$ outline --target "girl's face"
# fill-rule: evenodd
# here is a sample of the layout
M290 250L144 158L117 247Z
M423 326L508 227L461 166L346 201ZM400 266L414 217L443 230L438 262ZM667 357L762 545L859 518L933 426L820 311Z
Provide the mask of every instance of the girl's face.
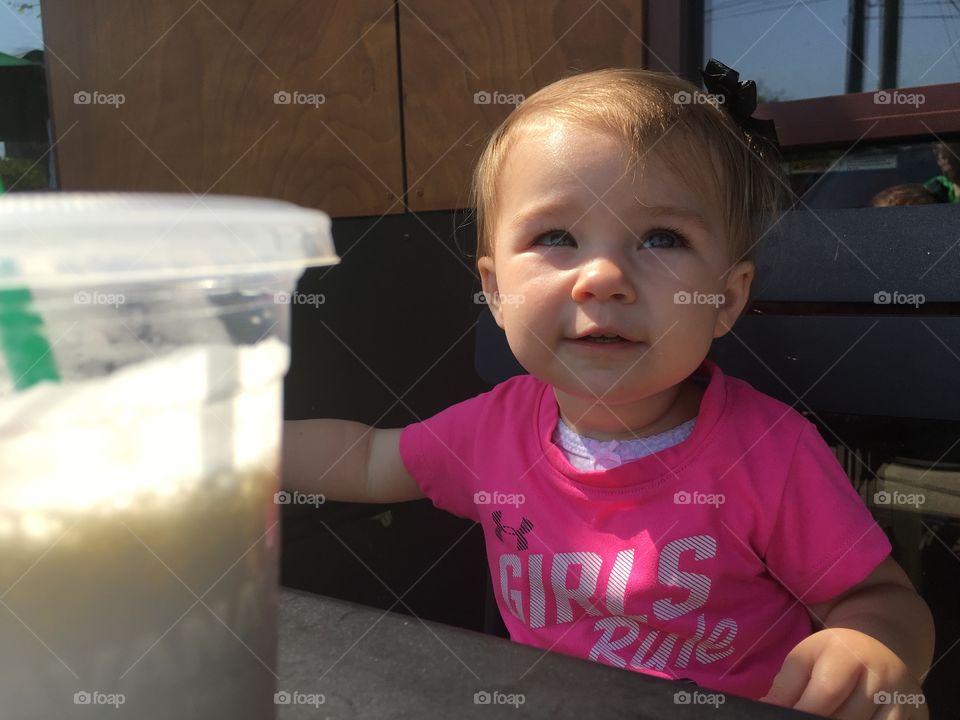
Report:
M669 133L643 158L636 173L627 171L625 148L612 134L551 120L517 138L501 170L496 217L491 218L495 256L478 259L483 290L516 358L530 373L554 386L561 407L599 398L606 407L624 409L623 417L642 417L626 408L668 391L694 372L706 356L713 338L723 335L736 319L746 301L753 270L752 262L738 263L732 270L721 222L715 211L665 166L656 154L671 152ZM576 339L601 328L627 340L605 344Z

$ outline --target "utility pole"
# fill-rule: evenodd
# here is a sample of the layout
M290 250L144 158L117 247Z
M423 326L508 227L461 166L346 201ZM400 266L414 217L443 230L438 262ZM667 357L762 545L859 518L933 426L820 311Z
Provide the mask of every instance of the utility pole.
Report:
M897 87L901 3L900 0L884 0L881 13L881 28L880 51L881 66L880 79L880 89L889 89Z
M848 13L849 25L846 89L846 93L857 93L863 91L863 70L865 43L865 8L866 0L850 0Z

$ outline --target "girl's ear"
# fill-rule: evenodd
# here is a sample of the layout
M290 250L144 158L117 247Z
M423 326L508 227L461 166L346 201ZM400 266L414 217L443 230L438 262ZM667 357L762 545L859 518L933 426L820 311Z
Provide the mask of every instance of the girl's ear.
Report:
M501 306L499 300L498 288L496 276L494 259L489 256L482 256L477 261L477 265L480 276L483 294L496 322L501 329L504 327L503 323Z
M749 292L756 269L753 261L745 260L736 264L729 272L724 293L724 304L719 307L715 325L714 338L722 337L730 330L744 309L749 299Z

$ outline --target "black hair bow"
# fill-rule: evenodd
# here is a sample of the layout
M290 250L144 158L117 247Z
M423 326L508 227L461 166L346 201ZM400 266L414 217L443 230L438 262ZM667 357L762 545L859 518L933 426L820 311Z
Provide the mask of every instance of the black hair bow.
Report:
M779 148L779 144L773 120L758 119L752 117L757 105L757 92L756 83L752 80L740 82L738 72L718 61L711 58L701 72L704 85L709 93L718 97L718 101L744 130L766 138Z

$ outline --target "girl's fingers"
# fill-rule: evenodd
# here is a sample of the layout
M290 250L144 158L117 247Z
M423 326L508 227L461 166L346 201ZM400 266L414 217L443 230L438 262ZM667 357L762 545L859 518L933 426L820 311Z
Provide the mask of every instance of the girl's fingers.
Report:
M786 658L769 691L762 701L785 707L792 707L801 697L809 681L813 665L813 660L807 656L796 653L790 653Z
M861 673L857 683L846 700L828 715L832 718L846 720L876 720L878 709L888 708L888 705L878 705L869 689L866 673ZM891 718L884 718L884 720L894 720L895 716Z
M910 717L901 706L889 704L890 705L879 705L875 714L870 717L870 720L908 720Z
M849 701L854 712L859 713L850 720L870 720L875 708L871 707L869 713L865 712L865 701L857 701L856 696L851 697L863 680L863 666L854 659L842 655L823 656L812 671L810 681L799 700L793 707L798 710L837 718L837 710Z

